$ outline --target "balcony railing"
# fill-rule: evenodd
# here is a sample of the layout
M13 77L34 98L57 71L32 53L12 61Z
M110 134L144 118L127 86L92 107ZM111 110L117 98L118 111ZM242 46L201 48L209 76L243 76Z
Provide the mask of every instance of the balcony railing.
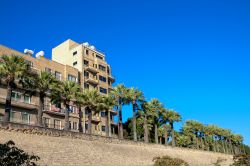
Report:
M31 120L27 121L20 118L16 118L10 117L10 122L14 122L24 124L35 125L36 124L35 121L29 121Z
M95 79L90 77L85 77L86 83L88 83L96 85L98 84L98 80Z
M97 73L99 72L97 68L96 70L96 68L91 66L86 65L84 66L85 70L86 70L96 74Z
M36 109L37 107L37 105L35 103L23 100L24 99L17 99L13 98L11 99L12 103L12 106L23 108L30 109ZM6 101L6 96L0 95L0 103L4 104Z

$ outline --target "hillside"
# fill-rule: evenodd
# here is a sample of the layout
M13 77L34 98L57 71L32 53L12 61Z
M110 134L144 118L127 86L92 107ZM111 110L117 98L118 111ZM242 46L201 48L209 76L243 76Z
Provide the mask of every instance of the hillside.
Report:
M0 142L3 143L9 140L13 140L16 144L19 147L30 153L33 153L41 157L40 165L51 165L55 166L64 165L70 166L71 165L105 165L109 166L116 165L153 165L152 159L156 156L168 155L174 157L178 157L183 159L193 166L208 166L215 162L220 157L228 160L222 164L228 166L232 160L232 156L223 154L176 148L166 147L162 145L148 145L141 143L134 143L130 141L109 141L98 137L94 138L89 135L84 137L92 137L89 140L83 139L73 139L72 137L52 136L48 136L45 134L41 135L41 133L34 134L30 134L29 130L23 129L16 129L14 130L0 127Z

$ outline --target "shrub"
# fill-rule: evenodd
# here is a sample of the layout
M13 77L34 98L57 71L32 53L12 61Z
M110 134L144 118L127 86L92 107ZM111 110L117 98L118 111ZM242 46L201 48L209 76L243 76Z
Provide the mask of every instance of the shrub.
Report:
M236 155L233 157L234 163L230 166L250 166L250 155L242 154L238 154L240 155Z
M156 157L153 159L154 163L154 165L152 166L189 166L186 162L181 159L176 158L172 158L168 156L165 156L161 157Z
M0 165L5 166L21 166L19 165L26 166L36 166L36 165L35 161L38 161L40 159L39 157L34 155L30 155L22 150L16 147L14 142L13 141L9 141L3 144L0 144Z

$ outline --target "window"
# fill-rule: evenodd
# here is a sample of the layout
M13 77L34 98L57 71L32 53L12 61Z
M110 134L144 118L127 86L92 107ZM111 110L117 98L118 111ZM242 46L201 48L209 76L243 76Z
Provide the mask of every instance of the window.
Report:
M17 100L15 101L20 101L21 99L21 93L17 92L15 92L13 91L11 95L12 99Z
M89 50L86 50L86 55L89 55Z
M102 126L102 131L105 132L106 128L105 126Z
M73 127L72 125L73 128L71 129L76 130L78 129L78 123L77 122L73 122Z
M110 70L108 66L107 69L107 73L110 74Z
M56 79L61 80L61 73L56 71L55 70L55 75Z
M77 108L74 106L69 105L71 106L69 106L70 112L75 113L77 113Z
M31 97L29 95L25 94L24 97L24 102L30 104L31 102Z
M52 69L46 67L45 70L45 72L52 73Z
M74 53L73 51L73 56L77 54L77 51L75 51Z
M96 55L96 58L99 59L103 60L103 57L99 56L101 55Z
M89 61L85 60L84 61L84 66L89 66Z
M87 131L88 127L88 124L85 124L85 128Z
M10 121L12 121L12 122L17 120L18 119L17 116L18 116L17 113L18 112L10 111Z
M44 125L45 127L49 127L50 121L50 119L49 118L45 118L44 116Z
M101 117L105 117L106 115L106 113L105 112L101 112Z
M76 60L73 64L73 66L76 66L77 65L77 61Z
M54 128L57 129L61 129L61 121L59 120L54 120Z
M89 89L89 84L85 83L84 84L84 89Z
M107 94L107 89L100 87L100 92L106 94Z
M89 77L89 73L85 71L84 72L84 77L88 78Z
M103 65L99 65L99 69L105 72L106 71L106 67L102 66Z
M99 80L103 82L106 82L106 77L100 76L99 75Z
M28 113L24 112L22 112L22 122L28 124L30 123L30 115Z
M76 77L69 74L68 76L68 80L73 82L77 82L77 78Z

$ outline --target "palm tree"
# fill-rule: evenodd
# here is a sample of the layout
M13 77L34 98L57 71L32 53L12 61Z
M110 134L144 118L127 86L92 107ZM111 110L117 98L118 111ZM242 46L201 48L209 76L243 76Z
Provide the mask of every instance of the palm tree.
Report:
M42 126L42 120L44 105L44 101L47 94L51 88L52 84L55 83L56 80L55 79L50 73L46 72L43 71L31 81L35 81L32 84L32 88L38 90L39 94L39 104L37 125Z
M69 118L69 113L70 109L69 107L71 102L75 102L76 100L77 91L78 92L80 92L80 87L77 83L70 81L67 81L63 82L59 82L58 84L54 84L52 90L51 98L52 102L57 102L55 103L62 102L66 108L65 115L65 123L64 130L68 130L70 129Z
M180 122L181 120L181 115L173 110L167 110L167 113L168 121L171 127L172 141L172 145L174 148L175 144L174 129L174 122Z
M83 97L82 104L85 108L86 110L84 111L88 111L88 133L91 134L92 134L92 113L96 114L97 113L103 110L104 110L104 105L100 102L102 102L102 98L98 91L94 90L85 90L83 93Z
M154 113L151 106L148 102L143 102L141 105L141 110L139 111L139 115L141 116L143 120L144 136L144 142L147 143L149 142L149 126L151 129L152 124L151 126L152 117L154 116Z
M165 133L164 131L165 145L168 145L168 134L171 129L171 126L167 124L164 124L163 126Z
M106 124L106 136L112 137L111 136L111 123L110 116L111 118L110 111L111 110L112 110L116 103L114 98L113 97L109 95L110 96L102 96L101 104L103 104L103 107L106 112L107 117Z
M123 139L123 132L122 115L122 106L129 103L128 98L128 89L122 84L120 84L115 87L114 88L111 92L111 94L115 99L117 103L118 107L117 107L119 111L118 114L118 134L120 139Z
M158 144L158 126L160 126L159 124L159 120L161 115L161 111L163 107L163 104L158 101L160 100L156 99L152 99L149 103L149 106L152 111L153 115L154 124L155 136L155 143Z
M133 135L134 141L137 141L136 123L136 111L138 108L137 109L138 105L137 102L141 102L145 100L144 99L142 91L139 90L132 87L133 88L128 89L128 99L131 103L133 107Z
M7 86L7 94L5 106L5 110L4 121L6 122L10 120L11 102L11 97L12 91L17 85L17 84L21 82L28 72L30 68L30 66L25 59L19 56L13 55L10 56L4 55L0 57L0 71L1 79L2 79L6 82Z

